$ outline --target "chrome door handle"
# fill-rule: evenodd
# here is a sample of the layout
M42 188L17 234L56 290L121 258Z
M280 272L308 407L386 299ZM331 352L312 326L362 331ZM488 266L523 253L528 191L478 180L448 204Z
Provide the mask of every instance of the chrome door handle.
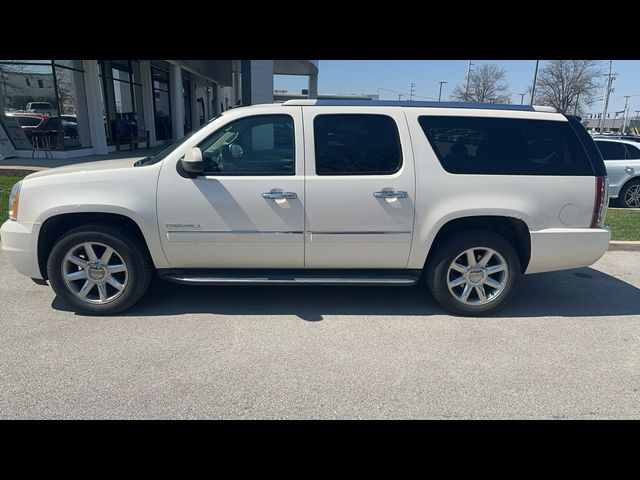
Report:
M388 191L384 191L374 192L374 197L377 198L408 198L408 193L405 191L390 190Z
M272 192L274 191L270 192L262 193L262 198L269 199L275 199L273 200L282 199L296 199L298 195L294 192Z

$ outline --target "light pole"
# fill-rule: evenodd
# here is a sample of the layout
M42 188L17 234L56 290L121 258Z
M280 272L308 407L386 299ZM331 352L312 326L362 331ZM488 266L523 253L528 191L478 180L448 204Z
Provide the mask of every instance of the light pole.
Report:
M537 75L539 63L539 60L536 60L536 64L533 81L531 96L531 100L530 105L533 105L534 98L536 85L537 79Z
M441 102L442 88L443 84L447 84L449 82L444 81L440 81L439 84L440 84L439 89L439 94L438 101Z
M521 94L517 94L521 96L521 105L523 105L524 98L525 94L523 93L519 93Z
M609 71L608 75L604 75L608 77L605 89L604 101L603 106L603 114L601 119L600 128L600 133L603 133L607 112L609 101L610 94L613 90L612 87L612 83L618 74L616 73L612 73L612 60L610 60Z
M631 97L627 95L628 96L624 96L625 100L625 103L623 111L623 118L622 133L624 136L626 125L627 119L628 99Z
M469 85L471 69L472 65L476 65L469 60L468 69L467 73L466 86L465 94L468 98L469 90Z

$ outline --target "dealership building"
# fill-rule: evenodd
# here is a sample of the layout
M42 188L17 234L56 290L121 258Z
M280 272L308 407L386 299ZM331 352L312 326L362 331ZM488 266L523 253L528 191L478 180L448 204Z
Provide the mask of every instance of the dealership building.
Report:
M235 106L274 102L274 75L300 75L308 77L307 98L317 98L318 61L312 60L0 60L0 118L20 156L32 156L31 146L41 144L36 140L46 132L53 157L67 158L92 154L106 154L117 150L130 148L132 138L147 140L150 147L169 144L202 125L220 113Z
M622 133L623 125L624 124L625 133L637 135L640 131L640 121L637 117L624 119L623 117L606 118L602 122L599 114L587 114L587 118L583 118L582 123L588 131L594 132L600 132L601 127L603 132L611 132Z

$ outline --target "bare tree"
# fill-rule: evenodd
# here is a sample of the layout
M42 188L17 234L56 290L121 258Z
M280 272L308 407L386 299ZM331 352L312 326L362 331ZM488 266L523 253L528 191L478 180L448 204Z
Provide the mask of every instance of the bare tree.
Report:
M533 103L555 107L558 111L564 114L582 113L587 104L592 103L600 88L603 71L599 61L589 60L552 60L540 70L536 83L535 97Z
M511 95L508 86L504 81L506 75L506 71L495 64L484 64L471 74L469 80L469 87L467 91L466 84L457 85L452 92L450 96L457 101L485 103L509 103Z
M72 81L71 76L73 72L67 69L57 68L56 73L57 86L61 110L61 114L75 114L75 105L74 96L75 92Z

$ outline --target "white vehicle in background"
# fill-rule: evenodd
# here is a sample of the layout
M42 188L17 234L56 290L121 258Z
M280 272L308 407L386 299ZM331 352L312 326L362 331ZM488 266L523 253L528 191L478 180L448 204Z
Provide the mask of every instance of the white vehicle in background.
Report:
M415 285L423 276L432 295L446 310L463 315L491 314L512 296L522 275L587 266L599 259L608 248L610 233L603 225L608 195L605 166L595 144L577 118L564 116L547 107L433 102L294 100L283 103L231 109L160 153L139 161L124 159L62 167L31 174L13 188L10 200L10 219L1 226L2 249L18 271L42 283L47 279L58 296L77 310L94 314L123 312L141 298L154 274L173 282L200 285Z
M609 180L609 193L613 204L618 207L627 208L640 208L640 143L632 140L596 138L594 140L604 160Z
M38 113L53 116L57 115L57 111L50 102L31 102L26 105L25 112L30 113Z

